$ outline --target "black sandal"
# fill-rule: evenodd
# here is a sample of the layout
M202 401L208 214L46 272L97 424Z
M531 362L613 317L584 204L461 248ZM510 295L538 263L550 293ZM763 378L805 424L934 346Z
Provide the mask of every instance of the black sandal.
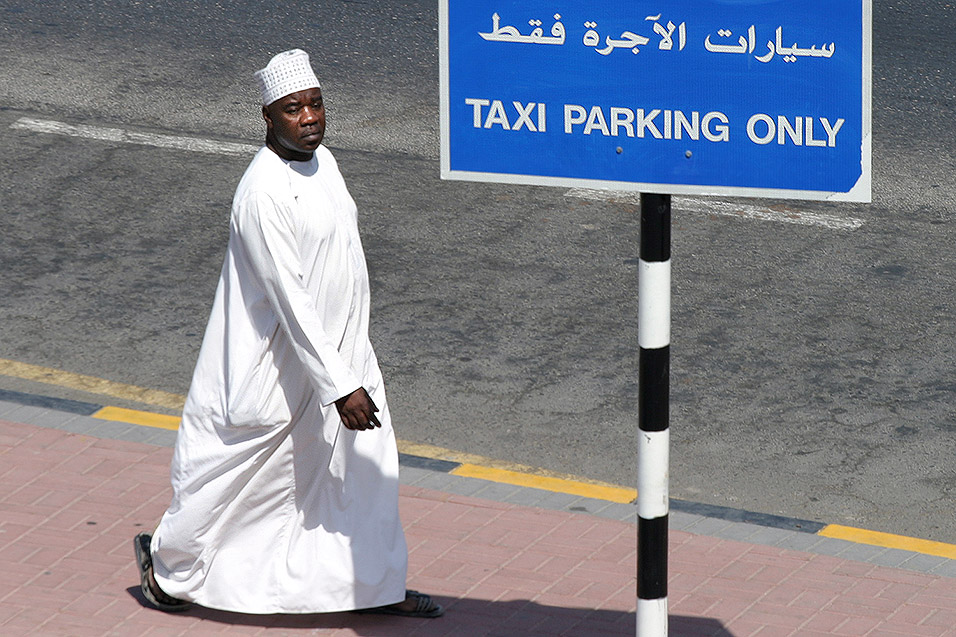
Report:
M134 539L134 550L137 564L141 577L141 590L147 601L158 609L165 612L181 612L187 610L193 605L189 602L174 598L166 594L157 586L155 590L150 586L152 570L152 564L150 547L151 543L151 535L145 532L137 535Z
M429 595L412 590L406 590L406 600L412 599L416 599L416 607L412 610L401 609L397 604L391 605L357 610L352 612L367 614L381 614L417 618L436 618L444 615L444 610L442 606L434 602Z

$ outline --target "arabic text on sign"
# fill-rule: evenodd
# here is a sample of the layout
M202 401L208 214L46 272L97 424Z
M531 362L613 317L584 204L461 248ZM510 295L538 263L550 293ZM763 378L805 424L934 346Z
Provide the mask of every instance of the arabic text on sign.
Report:
M793 63L800 57L831 58L835 51L835 43L812 45L808 48L802 48L795 43L784 47L783 26L776 27L774 40L767 40L767 52L757 56L757 32L755 24L747 29L746 36L740 35L735 42L731 39L734 31L724 28L718 29L714 38L708 33L703 43L705 50L713 53L753 55L756 60L766 63L778 55L784 62ZM515 43L553 45L564 45L567 34L559 13L553 15L555 21L550 30L551 36L545 36L541 20L531 19L528 24L533 28L527 35L522 34L516 26L501 26L499 13L492 15L492 29L490 33L479 32L480 37L488 41ZM594 49L596 53L606 56L618 49L629 50L637 55L643 46L650 44L650 38L628 30L623 31L617 39L606 35L602 41L597 22L590 20L582 23L586 29L582 38L583 45ZM653 23L652 31L660 37L657 49L665 51L672 51L676 42L673 36L677 35L677 51L683 51L687 42L687 29L685 21L677 24L669 20L665 24L660 21L662 14L647 16L644 20Z

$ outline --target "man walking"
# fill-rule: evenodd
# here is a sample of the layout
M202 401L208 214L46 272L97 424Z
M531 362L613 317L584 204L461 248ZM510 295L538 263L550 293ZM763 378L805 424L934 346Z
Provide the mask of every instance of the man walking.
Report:
M166 611L182 610L191 602L212 608L247 613L307 613L361 610L420 617L438 617L443 611L429 596L405 589L407 550L398 514L398 455L379 367L368 336L369 284L354 204L332 155L322 144L326 121L321 88L305 52L297 49L278 54L258 73L267 138L241 179L234 198L226 258L184 410L172 465L173 500L153 535L141 534L134 541L144 595L156 606Z

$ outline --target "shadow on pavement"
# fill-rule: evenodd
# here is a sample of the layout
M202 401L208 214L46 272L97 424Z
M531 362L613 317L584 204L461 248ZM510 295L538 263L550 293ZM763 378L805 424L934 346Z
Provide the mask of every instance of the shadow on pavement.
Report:
M457 599L435 596L436 600L446 608L445 616L434 619L418 619L354 613L253 615L221 611L197 606L181 615L221 624L293 629L351 629L358 635L372 637L395 637L405 635L493 635L497 637L546 637L564 635L587 636L635 635L635 617L633 612L549 606L526 600L494 601L467 598ZM714 619L671 615L669 633L671 637L734 637L719 621ZM142 605L148 607L138 587L130 587L127 592Z

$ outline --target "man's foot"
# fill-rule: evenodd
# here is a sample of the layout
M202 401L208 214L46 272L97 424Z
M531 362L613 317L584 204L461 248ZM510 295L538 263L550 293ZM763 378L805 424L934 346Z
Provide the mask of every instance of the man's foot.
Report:
M444 612L443 607L432 600L431 596L412 590L407 590L405 600L396 604L359 610L354 612L373 614L383 614L419 618L434 618L442 616Z
M179 612L187 610L193 605L189 602L174 598L162 591L155 580L153 573L150 548L151 540L151 535L147 533L140 533L134 539L134 551L139 572L141 576L141 590L147 601L160 610L167 612Z

